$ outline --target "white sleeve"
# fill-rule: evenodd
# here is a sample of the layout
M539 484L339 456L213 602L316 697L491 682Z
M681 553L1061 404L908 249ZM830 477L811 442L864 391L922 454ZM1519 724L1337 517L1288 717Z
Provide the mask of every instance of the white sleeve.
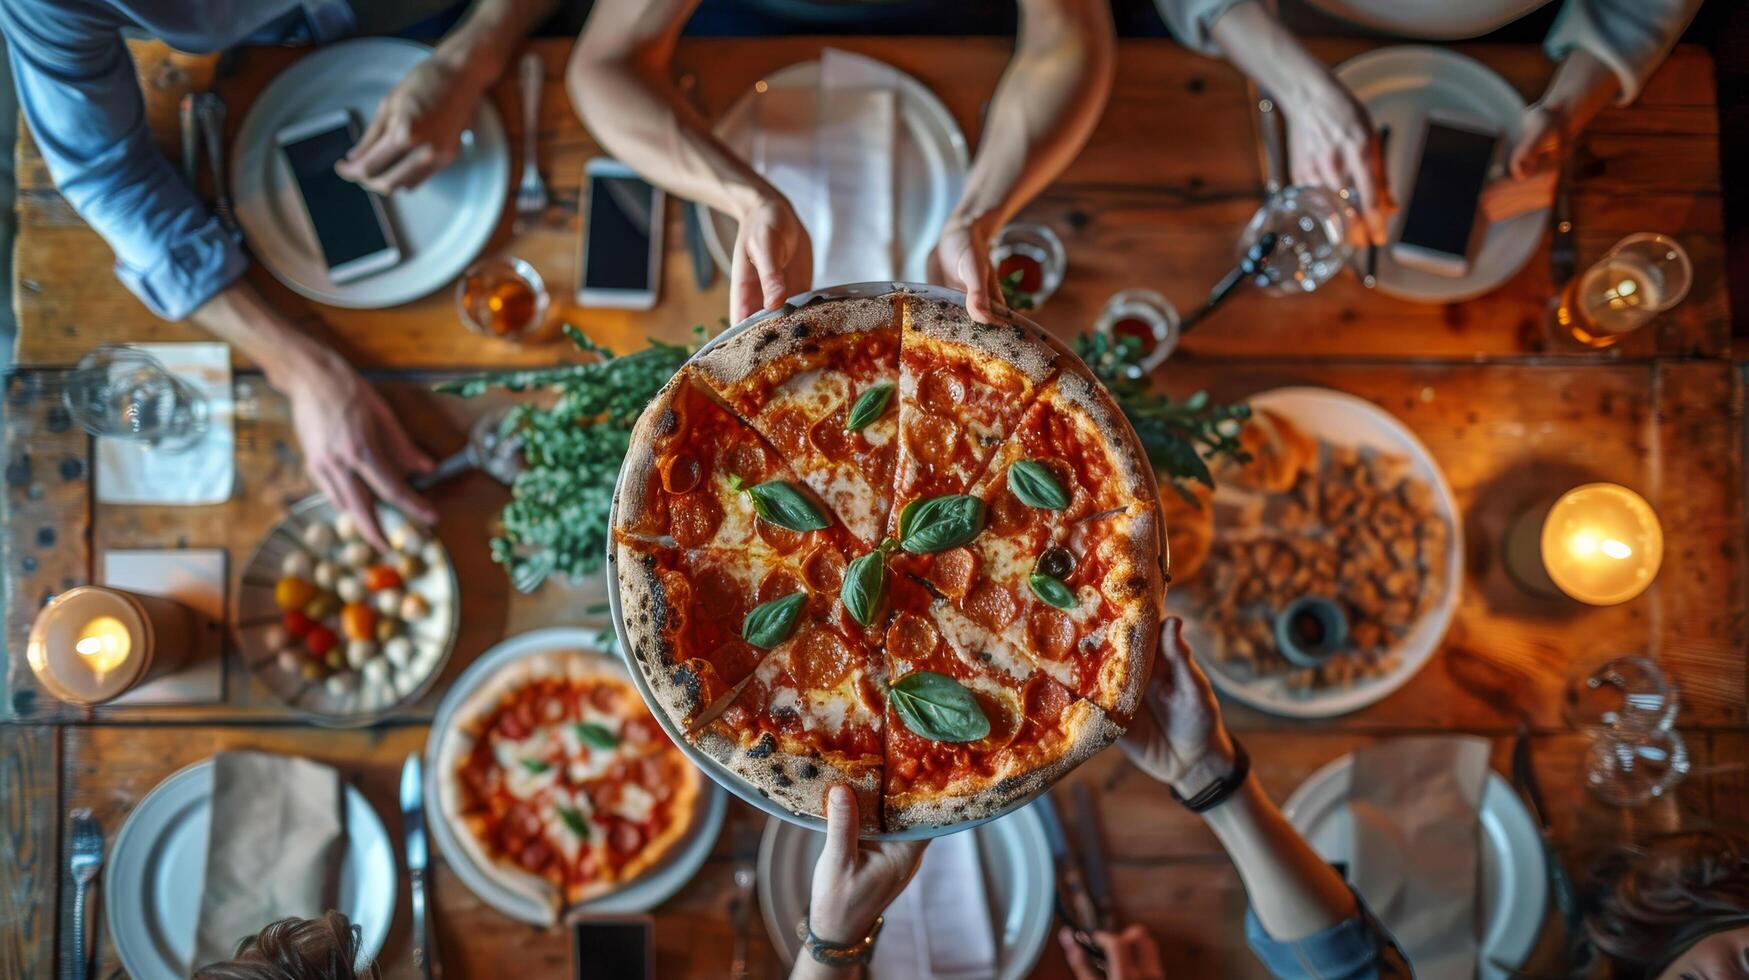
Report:
M1208 34L1213 24L1232 7L1248 0L1154 0L1157 11L1176 40L1186 47L1207 55L1219 57L1223 54Z
M1579 47L1598 58L1617 75L1621 91L1616 104L1627 105L1636 98L1644 81L1656 69L1698 10L1701 0L1566 0L1544 44L1546 53L1557 62ZM1173 0L1156 0L1164 6Z

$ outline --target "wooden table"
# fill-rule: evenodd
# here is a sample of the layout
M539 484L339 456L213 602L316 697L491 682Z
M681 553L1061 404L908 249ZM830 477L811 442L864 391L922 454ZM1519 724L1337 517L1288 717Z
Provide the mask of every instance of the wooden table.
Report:
M1457 618L1443 650L1399 693L1345 718L1302 724L1227 705L1228 722L1246 738L1265 786L1280 800L1320 765L1374 739L1407 733L1472 732L1492 739L1501 771L1514 730L1527 723L1563 849L1749 815L1749 719L1745 715L1744 365L1730 363L1713 88L1707 55L1681 47L1649 83L1638 107L1604 112L1579 146L1575 202L1584 262L1630 231L1674 232L1696 263L1691 298L1611 356L1564 357L1547 352L1539 323L1550 292L1545 251L1498 292L1463 305L1420 307L1361 290L1345 277L1314 296L1287 301L1242 295L1186 343L1161 380L1172 390L1236 397L1284 383L1324 384L1366 396L1400 416L1427 444L1451 481L1464 515L1467 577ZM16 651L45 598L92 577L95 560L110 548L223 547L235 572L287 503L309 493L282 399L247 370L235 382L250 412L239 424L237 493L226 504L192 509L97 504L89 489L91 443L58 408L64 366L101 341L194 339L189 327L158 322L107 274L109 251L53 191L29 141L21 141L17 288L20 369L7 379L6 643ZM232 663L222 706L74 712L40 694L15 657L0 702L0 789L7 846L0 847L0 976L49 976L65 957L70 890L63 846L66 810L89 805L111 837L138 799L172 771L229 747L295 752L333 763L373 801L399 842L394 793L401 759L422 747L438 692L380 727L332 732L300 725ZM1187 308L1221 271L1261 188L1244 85L1231 69L1162 42L1124 42L1114 96L1090 145L1067 174L1027 210L1062 232L1072 264L1064 288L1038 318L1065 335L1083 329L1115 288L1150 284ZM1179 975L1255 975L1239 929L1243 890L1212 836L1112 751L1072 775L1098 788L1123 917L1148 924ZM1647 495L1667 528L1667 561L1657 583L1639 599L1608 609L1530 599L1510 585L1497 561L1504 525L1535 495L1598 478L1621 482ZM1682 726L1697 772L1670 798L1634 812L1603 807L1580 789L1583 740L1565 731L1556 702L1567 671L1581 657L1650 650L1683 686ZM516 348L469 335L456 324L444 293L389 311L345 311L312 306L256 270L250 274L276 303L371 367L416 438L434 453L454 450L488 401L460 401L430 393L431 371L551 360L562 348ZM449 680L499 638L536 626L587 622L586 604L565 588L518 596L487 558L485 522L506 491L477 473L437 490L441 535L468 583ZM559 297L573 291L581 163L599 151L571 114L559 81L566 44L539 42L549 70L540 129L540 162L556 199L538 226L513 238L507 213L492 243L534 261ZM515 925L480 904L438 860L434 913L449 976L557 975L569 957L565 934ZM738 803L710 863L656 915L660 976L721 975L730 954L725 911L738 850L732 827L756 822ZM1009 45L989 39L833 39L902 67L934 88L971 138ZM563 308L599 341L620 350L721 319L725 290L694 291L672 211L661 305L649 315ZM705 106L718 115L762 73L817 54L821 39L682 41L679 68L698 71ZM156 132L171 146L177 95L212 81L212 62L138 48ZM296 52L255 50L216 85L237 124L251 98ZM1550 71L1534 48L1465 46L1532 97ZM383 960L391 975L410 976L405 892ZM511 85L494 93L516 148L521 138ZM757 923L755 977L781 969ZM120 969L106 935L97 940L100 978ZM1363 48L1345 41L1315 48L1333 63ZM1066 975L1053 942L1038 974Z

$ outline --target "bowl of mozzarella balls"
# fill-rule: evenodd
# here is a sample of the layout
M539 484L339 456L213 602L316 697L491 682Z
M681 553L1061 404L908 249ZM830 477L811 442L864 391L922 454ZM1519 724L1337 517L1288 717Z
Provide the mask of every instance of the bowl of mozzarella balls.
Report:
M316 723L335 726L365 726L422 697L441 671L457 636L458 586L449 557L435 537L393 509L379 504L376 513L390 548L383 552L365 540L353 516L337 512L321 497L311 497L293 506L257 549L242 574L235 617L237 649L259 683L284 702Z

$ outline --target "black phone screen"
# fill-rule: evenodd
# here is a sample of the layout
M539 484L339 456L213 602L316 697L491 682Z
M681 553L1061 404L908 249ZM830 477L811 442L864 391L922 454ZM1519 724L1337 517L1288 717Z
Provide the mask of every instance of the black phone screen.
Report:
M1465 256L1477 214L1479 200L1497 139L1495 135L1429 122L1413 191L1399 235L1402 242L1457 256Z
M589 180L590 189L584 257L583 286L589 289L646 290L650 288L650 255L652 222L661 217L654 214L655 192L651 185L637 177L595 176Z
M582 920L574 925L575 932L577 980L643 980L652 975L650 967L650 928L646 921L596 921Z
M390 245L367 190L335 173L334 166L354 144L355 138L349 127L339 127L282 146L309 214L326 263L331 269L384 250Z

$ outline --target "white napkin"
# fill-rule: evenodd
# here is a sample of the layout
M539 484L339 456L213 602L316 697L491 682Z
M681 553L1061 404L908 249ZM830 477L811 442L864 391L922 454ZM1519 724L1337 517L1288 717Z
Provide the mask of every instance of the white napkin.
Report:
M814 283L825 285L892 278L895 216L893 147L896 136L897 104L892 69L881 62L829 48L822 55L818 89L772 87L759 96L749 163L786 197L812 238Z
M136 345L158 359L208 401L208 427L200 443L180 453L161 453L139 443L107 436L96 439L95 479L97 499L105 503L204 505L224 502L231 497L235 476L234 404L229 347L222 343L165 343Z
M1398 941L1420 980L1470 980L1475 976L1477 959L1480 828L1477 812L1489 769L1489 743L1484 739L1464 736L1392 739L1355 751L1349 800L1355 830L1348 877L1373 912Z
M984 980L997 974L995 939L975 830L938 838L931 843L915 877L885 912L885 924L874 951L870 973L877 980Z

